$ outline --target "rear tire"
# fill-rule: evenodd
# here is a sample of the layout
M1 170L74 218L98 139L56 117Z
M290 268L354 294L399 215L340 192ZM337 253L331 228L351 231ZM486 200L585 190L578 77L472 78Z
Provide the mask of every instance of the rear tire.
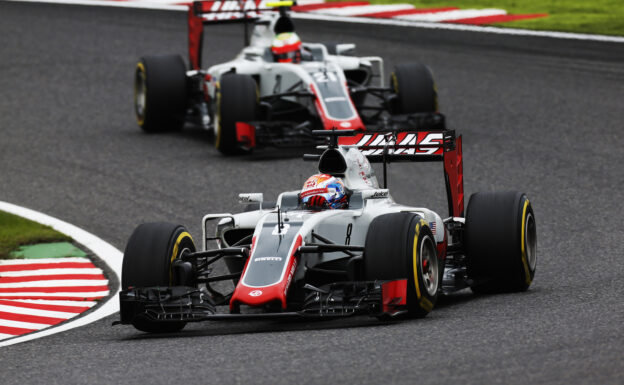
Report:
M187 230L182 226L163 222L141 224L135 229L128 242L125 251L122 266L122 290L135 287L170 286L172 281L171 270L171 263L185 251L195 252L195 246L191 237ZM172 332L180 330L185 326L187 322L171 322L165 323L157 322L138 316L132 322L134 327L141 331L155 333Z
M217 134L215 145L220 152L226 155L234 155L249 152L244 150L238 146L236 131L236 122L246 122L255 120L257 115L258 97L258 89L256 84L252 77L248 75L236 74L226 74L221 77L217 100Z
M184 126L187 102L186 69L183 59L178 55L162 55L158 56L144 56L137 64L135 72L135 89L134 98L135 114L139 125L146 133L161 132L180 129Z
M468 275L475 283L472 287L473 292L479 294L483 293L517 291L526 291L532 282L535 274L537 256L536 251L537 238L535 217L530 203L525 194L518 192L473 193L469 201L466 214L465 241Z
M437 92L434 80L430 69L422 63L412 62L397 65L390 78L390 84L397 96L394 113L399 114L404 114L434 112L438 110Z
M444 263L437 255L436 243L432 233L426 221L420 216L413 213L402 212L382 215L374 219L370 224L365 243L364 264L364 274L366 280L384 280L407 279L407 301L408 315L416 317L424 317L432 310L435 305L441 284Z

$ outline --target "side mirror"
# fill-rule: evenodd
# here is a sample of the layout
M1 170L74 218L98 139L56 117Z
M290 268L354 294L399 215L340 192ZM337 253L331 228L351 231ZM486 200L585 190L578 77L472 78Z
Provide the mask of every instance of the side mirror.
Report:
M263 194L261 193L243 193L239 194L239 203L243 204L254 203L254 202L261 203L263 202Z
M337 55L348 56L353 56L355 55L355 51L356 45L351 43L346 43L344 44L337 44L336 47L336 53Z

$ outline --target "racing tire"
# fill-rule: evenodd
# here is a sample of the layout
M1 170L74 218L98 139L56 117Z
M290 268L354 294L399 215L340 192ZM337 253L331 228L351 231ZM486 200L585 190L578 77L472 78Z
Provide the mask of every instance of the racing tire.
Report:
M537 242L535 217L530 202L524 193L512 192L496 192L476 193L471 196L467 207L466 216L464 238L467 261L467 270L469 278L473 280L472 291L477 294L488 293L526 291L532 282L535 274L537 258L536 250Z
M172 279L171 265L174 259L179 258L183 252L192 252L197 251L192 238L184 226L164 222L141 224L134 230L125 248L122 266L122 290L134 287L171 286ZM133 318L132 324L135 328L144 332L157 333L175 332L183 329L187 322L155 322L140 316Z
M217 97L217 109L218 113L215 145L220 152L226 155L234 155L247 153L251 150L244 150L238 144L236 130L236 122L244 122L256 120L258 105L258 91L257 84L251 76L240 74L229 73L222 76L220 82Z
M390 83L397 97L394 103L394 113L399 114L424 113L438 111L437 89L433 77L432 73L428 67L421 63L416 62L397 64L390 78Z
M375 218L371 223L365 240L364 263L364 274L366 280L386 280L407 279L407 305L408 315L419 318L426 316L434 307L440 291L444 266L444 261L438 257L435 239L426 221L420 216L413 213L402 212L382 215Z
M136 65L134 87L134 109L138 125L146 132L151 133L178 130L184 126L187 102L187 88L186 69L183 59L178 55L143 56Z

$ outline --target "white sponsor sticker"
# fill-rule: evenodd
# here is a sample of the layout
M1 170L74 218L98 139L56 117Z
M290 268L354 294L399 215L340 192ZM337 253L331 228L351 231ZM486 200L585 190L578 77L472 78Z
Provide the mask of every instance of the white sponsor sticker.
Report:
M281 257L257 257L259 258L255 258L254 261L282 261L283 258Z
M387 189L377 189L373 190L366 190L362 192L363 199L384 199L389 197L389 190Z

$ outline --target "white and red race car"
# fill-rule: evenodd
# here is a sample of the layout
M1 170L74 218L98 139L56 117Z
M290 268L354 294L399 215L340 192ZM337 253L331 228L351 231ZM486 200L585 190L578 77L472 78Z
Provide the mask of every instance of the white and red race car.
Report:
M189 322L230 319L302 317L319 318L351 316L361 314L387 319L400 316L424 317L433 309L439 296L470 287L474 291L525 291L531 285L536 269L536 222L530 202L525 194L518 192L477 193L472 195L464 216L464 203L461 136L456 137L454 131L422 124L411 131L388 130L364 134L353 130L320 130L312 133L331 138L324 154L307 156L308 160L316 159L321 176L340 178L346 189L340 208L314 208L305 203L309 189L282 192L275 203L266 204L261 193L240 194L241 203L257 205L252 209L238 214L222 213L204 215L202 248L198 251L190 234L183 226L164 222L142 224L132 233L124 253L120 299L120 322L147 332L170 332L180 330ZM378 181L370 163L393 161L434 161L443 163L450 214L445 218L429 208L396 203L388 190L385 175L383 186Z
M149 132L178 129L189 121L214 133L216 147L224 154L247 152L257 147L297 147L318 144L318 139L310 135L313 130L346 129L364 131L383 129L400 121L407 127L415 119L419 121L438 111L437 96L431 71L421 63L398 64L390 75L390 84L385 85L383 60L379 57L355 57L355 44L321 43L303 43L296 61L281 63L272 50L276 36L295 33L294 24L288 13L292 2L269 3L259 0L196 1L188 9L190 69L179 55L144 56L137 64L135 75L135 111L139 126ZM220 23L243 23L245 27L245 47L232 61L202 68L203 26ZM253 23L251 34L246 30Z

